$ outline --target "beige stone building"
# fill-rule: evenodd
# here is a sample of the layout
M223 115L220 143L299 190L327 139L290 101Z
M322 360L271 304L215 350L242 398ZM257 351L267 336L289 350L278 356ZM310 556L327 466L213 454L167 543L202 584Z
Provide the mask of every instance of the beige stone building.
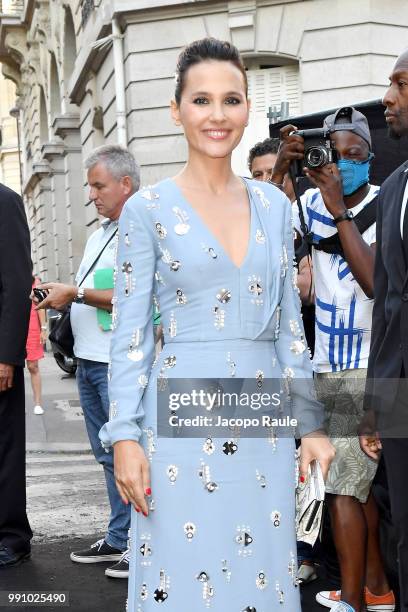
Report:
M233 41L241 51L247 68L252 102L251 120L242 143L234 155L234 168L243 173L248 147L268 133L268 107L288 101L290 115L381 97L392 63L408 41L408 13L405 0L222 0L10 0L3 3L0 21L0 56L4 75L15 83L21 125L23 189L32 231L33 255L38 271L43 278L65 280L73 279L86 237L97 224L94 208L87 200L86 178L82 168L83 159L94 147L106 142L127 144L141 164L143 184L147 184L177 172L186 160L186 146L180 131L170 119L169 102L173 92L176 58L182 46L195 39L209 35Z

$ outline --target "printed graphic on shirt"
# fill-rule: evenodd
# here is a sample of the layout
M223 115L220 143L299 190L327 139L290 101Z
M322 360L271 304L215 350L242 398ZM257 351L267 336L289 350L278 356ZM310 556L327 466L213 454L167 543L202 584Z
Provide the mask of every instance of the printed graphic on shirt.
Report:
M340 254L330 254L314 249L312 253L316 301L316 337L313 364L315 372L335 372L349 369L366 368L369 354L373 300L367 297L355 279L346 260ZM301 198L305 220L316 242L335 234L337 229L332 216L327 210L318 189L309 189ZM378 194L379 187L371 186L370 191L362 202L352 209L355 216ZM368 245L375 243L376 226L374 222L361 236ZM293 203L294 227L301 233L297 203Z

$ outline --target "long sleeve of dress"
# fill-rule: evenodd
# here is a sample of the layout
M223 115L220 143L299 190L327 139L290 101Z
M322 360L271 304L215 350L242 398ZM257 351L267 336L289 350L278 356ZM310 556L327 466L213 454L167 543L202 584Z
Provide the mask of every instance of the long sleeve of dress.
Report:
M275 345L278 358L284 376L290 385L291 407L292 416L298 420L298 435L302 436L322 428L324 419L324 410L322 405L316 400L313 387L312 369L310 357L305 338L303 324L300 311L300 302L296 279L296 269L294 265L294 236L292 222L291 206L288 204L285 210L285 216L283 230L282 272L285 276L283 283L283 291L281 300L278 321L277 339Z
M122 212L119 223L118 243L115 272L116 277L113 301L113 332L110 354L111 358L109 378L110 417L108 423L100 430L100 438L105 449L120 440L139 440L141 434L139 423L144 416L143 405L143 395L154 358L153 309L153 291L156 260L155 238L146 203L140 195L135 194L127 202Z

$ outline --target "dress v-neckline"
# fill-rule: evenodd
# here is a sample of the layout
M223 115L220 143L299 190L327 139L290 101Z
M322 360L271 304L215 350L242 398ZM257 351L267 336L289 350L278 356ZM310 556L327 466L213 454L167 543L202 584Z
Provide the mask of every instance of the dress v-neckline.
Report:
M233 261L226 249L207 224L203 219L198 211L190 203L184 195L182 190L173 178L168 179L172 183L183 201L183 204L189 208L200 224L222 252L224 256L233 267L234 268L239 271L243 269L249 257L252 243L253 209L251 193L245 178L241 178L245 186L248 198L250 218L249 223L249 233L246 251L242 261L239 266Z

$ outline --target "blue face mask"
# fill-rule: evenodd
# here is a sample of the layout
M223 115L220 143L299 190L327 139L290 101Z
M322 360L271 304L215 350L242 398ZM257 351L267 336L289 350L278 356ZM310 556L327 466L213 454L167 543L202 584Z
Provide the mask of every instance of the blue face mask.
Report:
M346 196L350 195L362 186L368 183L369 179L369 175L370 163L374 156L373 153L370 153L368 159L364 161L360 161L345 159L341 159L337 161L337 166L341 174L343 186L343 194Z

